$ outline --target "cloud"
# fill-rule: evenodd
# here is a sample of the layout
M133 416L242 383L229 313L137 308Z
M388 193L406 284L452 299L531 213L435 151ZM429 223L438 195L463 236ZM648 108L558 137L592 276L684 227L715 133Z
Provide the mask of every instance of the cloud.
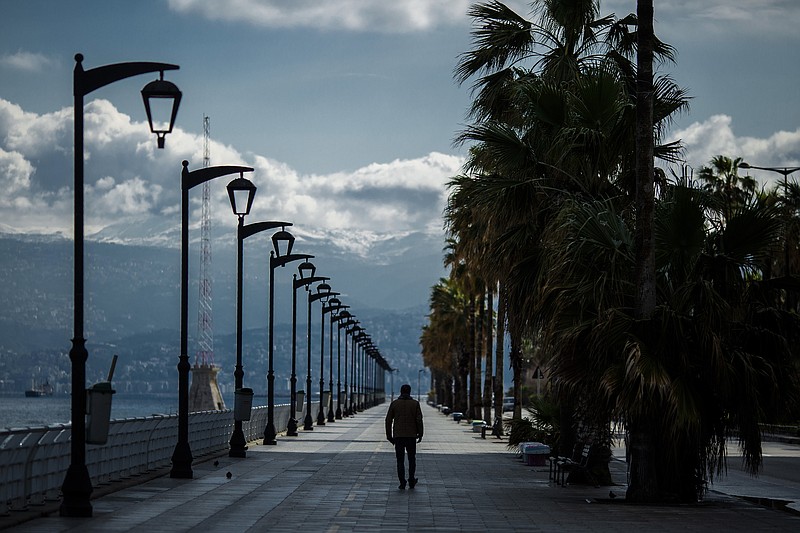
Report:
M694 0L667 0L655 3L655 13L656 33L683 34L706 39L711 35L732 37L741 39L743 35L756 36L761 40L767 35L793 37L800 22L800 3L795 0L750 0L735 2L728 0L705 0L701 2ZM615 12L619 17L636 10L636 4L627 0L604 0L601 4L602 13ZM670 28L666 33L663 28Z
M463 161L461 157L434 152L417 158L370 164L354 171L325 174L301 174L288 165L259 154L242 154L233 147L210 141L211 165L249 165L256 170L246 175L259 187L249 221L286 220L309 231L365 232L379 234L400 234L411 231L441 231L441 217L446 197L446 181L459 172ZM148 231L155 237L170 233L180 223L180 183L181 161L188 159L190 171L202 167L202 136L177 128L167 137L165 150L156 150L156 143L144 120L137 121L116 109L109 101L98 99L85 104L85 204L87 235L112 227L126 228L126 236L138 235L140 242L146 242ZM71 233L73 191L72 108L38 115L0 98L0 218L19 232ZM236 175L212 180L211 185L211 223L232 227L236 224L224 186ZM199 189L190 191L190 223L199 224L202 193Z
M686 162L695 169L708 164L715 155L725 155L733 158L740 157L751 164L759 166L772 166L779 167L800 165L800 128L794 131L779 131L766 138L759 138L747 136L737 136L734 131L732 118L727 115L715 115L702 122L696 122L681 130L673 132L670 136L671 140L682 139L686 149ZM750 173L763 179L763 181L774 181L778 175L754 170Z
M42 54L29 52L21 50L13 54L6 54L0 57L0 65L9 68L29 72L39 72L54 64L54 61Z
M169 0L170 9L185 13L197 13L212 20L238 21L271 28L310 28L330 30L370 31L400 33L430 30L442 26L465 23L467 10L472 0L399 0L385 1L371 0L343 0L331 1L309 0L293 0L289 2L282 0Z

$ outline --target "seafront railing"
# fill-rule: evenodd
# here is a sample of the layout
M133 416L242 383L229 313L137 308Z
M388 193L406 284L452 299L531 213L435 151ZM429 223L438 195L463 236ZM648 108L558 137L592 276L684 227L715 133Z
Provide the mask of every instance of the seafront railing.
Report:
M0 516L59 499L61 486L70 463L71 424L57 424L39 427L14 428L0 432ZM105 445L87 445L86 464L94 487L132 477L169 465L177 440L178 414L111 420L108 439ZM209 455L217 455L227 449L234 424L233 411L229 410L197 412L189 414L189 440L194 461ZM262 439L267 420L267 406L252 407L250 420L241 424L247 443ZM275 405L274 422L278 433L285 432L289 416L290 405ZM313 402L312 413L316 413L318 402ZM306 411L296 417L301 421Z

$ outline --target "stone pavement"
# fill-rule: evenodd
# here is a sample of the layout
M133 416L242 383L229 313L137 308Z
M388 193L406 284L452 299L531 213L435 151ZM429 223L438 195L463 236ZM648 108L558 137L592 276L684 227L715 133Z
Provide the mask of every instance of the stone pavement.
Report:
M696 505L628 505L619 502L625 491L625 463L615 460L611 464L619 499L609 500L609 487L555 486L548 481L548 467L528 467L506 447L506 441L488 437L484 440L465 424L458 424L428 406L423 407L426 425L425 438L418 446L418 486L413 490L398 491L392 447L384 440L383 419L388 405L383 405L292 438L280 435L277 446L250 445L245 459L230 459L226 455L194 465L194 480L175 480L166 475L127 486L93 500L94 518L60 518L57 512L11 527L18 532L176 532L337 531L626 531L800 531L800 515L768 508L714 490L704 502Z

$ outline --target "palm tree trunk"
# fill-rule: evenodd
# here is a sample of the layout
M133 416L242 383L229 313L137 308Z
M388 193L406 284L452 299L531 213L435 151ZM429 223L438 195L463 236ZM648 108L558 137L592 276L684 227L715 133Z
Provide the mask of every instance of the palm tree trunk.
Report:
M645 322L652 318L656 303L653 228L654 194L653 79L653 48L654 42L653 19L653 0L637 0L638 30L636 113L636 173L637 177L636 200L636 299L635 314L638 321ZM630 469L631 477L626 500L637 502L655 501L658 497L659 487L654 463L657 459L654 446L653 424L646 422L647 414L630 421ZM650 406L645 412L658 413L658 406ZM642 338L640 342L649 343L652 339ZM652 331L645 326L644 331Z
M463 413L468 413L468 398L467 393L468 375L471 358L471 353L462 347L458 358L455 387L455 394L456 400L454 403L454 410Z
M474 418L476 395L476 390L478 387L476 379L476 367L475 362L476 358L475 351L475 299L472 295L468 308L469 334L468 344L470 348L469 353L469 401L467 417Z
M494 386L495 410L495 417L502 418L503 410L504 386L504 350L505 328L505 315L506 297L504 284L501 282L498 288L498 309L496 327L495 377Z
M487 301L484 326L485 350L485 365L484 388L484 410L483 419L488 423L493 422L491 411L493 395L493 384L494 380L493 373L493 310L494 292L491 286L487 291Z
M477 307L477 315L475 318L475 334L474 338L475 344L474 352L475 360L475 400L473 412L473 418L477 419L481 419L483 415L482 411L483 399L482 387L484 351L483 340L483 330L485 310L485 298L482 289L478 298Z

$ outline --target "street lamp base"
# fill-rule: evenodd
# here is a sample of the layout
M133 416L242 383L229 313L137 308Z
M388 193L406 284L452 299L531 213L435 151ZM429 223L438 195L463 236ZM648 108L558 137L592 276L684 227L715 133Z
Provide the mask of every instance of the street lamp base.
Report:
M81 466L70 465L67 472L62 488L63 498L59 511L61 517L93 517L93 510L90 500L90 495L93 490L88 472L88 470L85 465Z
M235 421L235 427L229 442L230 448L229 453L229 457L236 458L245 458L247 446L242 428L242 421Z
M330 423L334 423L335 421L334 411L333 410L329 410L328 413L327 421Z
M170 472L170 478L188 479L192 479L193 477L192 463L193 459L188 442L178 442L172 456L172 468Z
M335 418L340 420L343 418L343 414L341 408L337 408L335 415Z
M266 445L273 445L277 444L276 438L277 434L274 425L274 423L270 421L265 429L264 435L264 439L263 444Z
M318 426L322 426L326 425L326 419L323 411L318 412L317 423Z
M310 414L307 414L305 418L304 419L304 425L303 429L307 431L313 431L313 419Z

